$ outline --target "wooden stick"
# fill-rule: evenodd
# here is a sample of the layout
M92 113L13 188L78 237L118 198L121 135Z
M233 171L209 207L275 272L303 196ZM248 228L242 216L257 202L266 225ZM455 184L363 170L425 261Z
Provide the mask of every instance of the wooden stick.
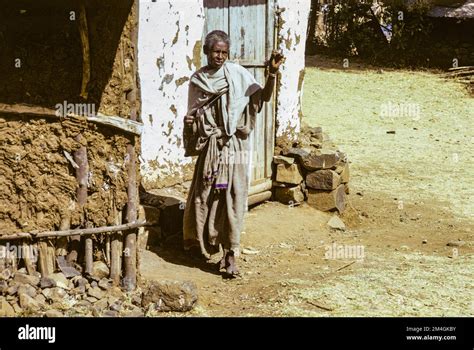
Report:
M38 241L38 250L39 254L38 261L38 267L39 271L43 277L45 277L52 273L48 268L47 259L47 255L46 244L44 241L40 241L39 243Z
M128 200L127 204L126 221L129 223L136 221L139 201L137 180L136 177L137 173L136 162L135 141L133 138L127 146L128 161L128 181L127 192ZM136 289L137 275L137 246L136 242L137 236L136 231L129 231L126 235L125 239L124 260L124 277L122 283L124 289L130 291ZM129 92L127 99L130 104L130 119L136 121L138 108L137 103L137 95L138 91L136 75L137 71L136 67L137 63L138 24L133 22L131 34L131 44L134 51L132 68L133 90ZM132 14L134 11L138 18L138 0L135 0L132 7Z
M341 267L335 270L334 272L338 272L354 264L355 263L357 262L355 261L353 261L349 263L345 265L344 265Z
M110 236L106 236L105 249L105 254L106 262L110 270L111 262L111 241Z
M87 201L87 189L88 183L87 183L89 167L87 157L87 149L85 146L81 146L74 154L74 160L78 166L76 169L76 178L78 183L78 187L76 192L78 205L81 211L81 226L84 226L85 222L84 211L84 207ZM79 247L80 249L80 235L71 237L71 250L67 258L67 262L76 262L78 257ZM81 134L78 134L75 139L78 143L82 144L83 138Z
M39 270L42 276L46 277L53 273L55 269L55 256L54 247L49 239L42 240L38 243L39 253Z
M323 310L328 311L334 311L334 309L329 307L324 306L312 301L307 301L307 303Z
M7 266L6 265L6 259L4 255L2 253L2 256L0 256L0 271L4 270ZM6 246L0 244L0 251L6 253Z
M126 71L125 72L124 52L123 43L121 40L119 43L119 48L118 48L120 55L120 59L119 64L120 62L120 68L122 76L121 85L122 91L125 91L124 86ZM120 97L120 106L119 115L124 115L123 110L124 102L126 99L126 94L122 93Z
M141 280L141 276L140 267L142 263L142 259L143 255L142 252L147 249L146 248L148 237L148 233L145 228L146 227L141 227L138 229L137 242L137 284ZM141 220L146 220L146 215L145 208L141 205L139 205L138 212L138 219Z
M120 284L122 262L121 258L122 254L122 235L120 231L112 236L111 249L110 272L110 277L113 281L114 285L117 286ZM118 212L114 215L117 224L122 225L122 212ZM118 210L114 207L116 212Z
M68 106L63 106L60 108L64 109L64 116L56 110L38 106L31 106L20 104L8 104L0 103L0 113L2 114L2 118L21 116L31 116L41 118L61 119L69 116L76 119L94 123L104 126L118 129L124 132L139 136L142 132L143 124L132 120L126 119L116 116L109 116L99 113L95 115L87 116L82 116L71 113L67 113Z
M23 260L26 268L29 275L33 275L36 270L33 263L31 259L30 253L32 252L33 248L33 246L28 244L24 241L22 245L22 250Z
M48 276L53 273L54 273L55 269L55 251L53 242L48 238L44 238L46 239L41 240L38 246L39 247L40 271L43 276ZM44 211L39 211L36 213L38 222L42 221L44 217Z
M95 122L103 125L113 127L134 135L140 136L144 125L134 120L129 120L115 116L106 116L102 114L96 114L98 115L88 117L87 120L91 122Z
M84 272L88 275L92 275L93 269L93 242L92 238L89 237L85 239L85 270Z
M120 286L120 280L122 277L122 264L123 242L123 238L122 231L112 235L112 240L110 264L110 278L113 282L114 286ZM121 82L122 91L124 91L123 87L125 78L125 64L123 54L123 45L122 40L120 40L118 49L120 54L120 58L119 62L122 81ZM118 210L114 202L113 208L115 221L115 225L121 225L123 222L122 216L122 212ZM126 99L126 95L122 93L120 97L119 115L123 115L123 106Z
M18 267L17 260L17 252L15 251L10 251L9 253L8 251L7 259L6 261L10 268L12 272L18 271L17 270L17 265Z
M110 248L111 238L108 234L105 238L105 257L106 263L109 268L109 272L110 272L111 264L111 257ZM116 212L114 202L114 195L110 196L110 206L113 216L114 220L116 216ZM113 221L113 225L117 222Z
M67 237L62 237L56 240L56 256L67 256L68 252L67 249L68 245L68 241ZM59 229L61 231L70 229L70 213L68 213L62 218L61 223Z
M83 74L82 79L81 92L80 96L86 100L88 97L88 92L87 90L90 79L90 55L89 38L88 27L87 23L86 10L83 2L81 1L80 5L79 14L79 30L82 44L83 64Z
M148 238L149 234L145 227L140 227L138 231L137 244L137 249L138 253L137 254L138 260L140 259L140 252L146 250ZM138 220L146 220L146 211L144 206L143 205L139 205L138 216ZM137 263L140 264L140 261Z
M20 239L27 239L40 238L51 237L74 236L82 236L95 234L108 233L123 231L134 229L143 226L154 226L159 224L155 222L137 221L134 222L120 225L99 227L82 229L76 229L61 231L50 231L38 233L32 232L24 232L7 235L0 236L0 241Z

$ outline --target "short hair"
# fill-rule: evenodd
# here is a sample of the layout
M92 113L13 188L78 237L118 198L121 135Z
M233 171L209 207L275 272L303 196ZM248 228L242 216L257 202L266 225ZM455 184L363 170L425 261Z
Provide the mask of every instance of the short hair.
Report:
M209 51L213 46L216 42L220 42L221 41L225 43L230 47L230 40L228 34L223 31L219 30L214 30L207 34L206 39L205 37L204 52L206 55L210 52Z

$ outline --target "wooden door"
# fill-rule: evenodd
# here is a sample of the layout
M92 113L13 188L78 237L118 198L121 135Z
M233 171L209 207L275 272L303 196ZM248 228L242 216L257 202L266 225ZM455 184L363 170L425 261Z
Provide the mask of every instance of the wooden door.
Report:
M274 0L204 0L206 21L204 33L204 38L211 30L223 30L229 34L231 42L230 55L229 59L237 62L249 70L261 85L265 85L265 60L270 56L274 43ZM274 149L274 99L266 104L258 116L255 128L251 136L252 140L251 147L252 165L250 169L250 182L249 195L253 195L270 189L272 172L271 166ZM204 55L202 61L204 65L207 61Z

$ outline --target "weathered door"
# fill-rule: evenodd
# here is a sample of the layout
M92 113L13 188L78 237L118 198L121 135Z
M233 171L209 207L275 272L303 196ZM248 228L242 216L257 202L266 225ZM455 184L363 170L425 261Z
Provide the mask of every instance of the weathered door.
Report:
M253 73L257 81L263 86L265 82L265 60L270 56L274 42L274 0L204 0L206 21L204 35L213 30L223 30L229 34L231 42L230 55L229 59L236 61ZM274 149L274 100L266 104L258 116L255 128L252 134L252 146L251 150L252 160L249 195L254 195L269 190L271 186L271 165ZM204 56L202 62L207 62Z

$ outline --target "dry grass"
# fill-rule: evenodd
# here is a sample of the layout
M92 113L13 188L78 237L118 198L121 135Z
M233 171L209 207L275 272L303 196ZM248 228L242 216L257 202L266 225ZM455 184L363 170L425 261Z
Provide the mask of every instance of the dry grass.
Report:
M303 103L304 121L309 124L322 126L352 161L353 185L358 189L381 192L408 202L421 202L434 198L442 202L460 217L474 219L474 150L474 100L463 85L452 80L444 80L433 72L365 70L361 65L358 69L346 70L330 68L307 68ZM393 105L419 108L419 115L404 113L400 115L382 116L381 112L389 103ZM395 130L395 135L386 133Z
M388 260L386 255L372 255L358 268L352 272L317 281L307 280L288 280L280 282L284 288L277 299L280 304L280 316L349 316L353 317L414 316L474 316L474 302L472 272L474 256L465 256L454 259L436 256L428 256L414 253L410 254L395 253ZM332 311L324 310L325 307Z

